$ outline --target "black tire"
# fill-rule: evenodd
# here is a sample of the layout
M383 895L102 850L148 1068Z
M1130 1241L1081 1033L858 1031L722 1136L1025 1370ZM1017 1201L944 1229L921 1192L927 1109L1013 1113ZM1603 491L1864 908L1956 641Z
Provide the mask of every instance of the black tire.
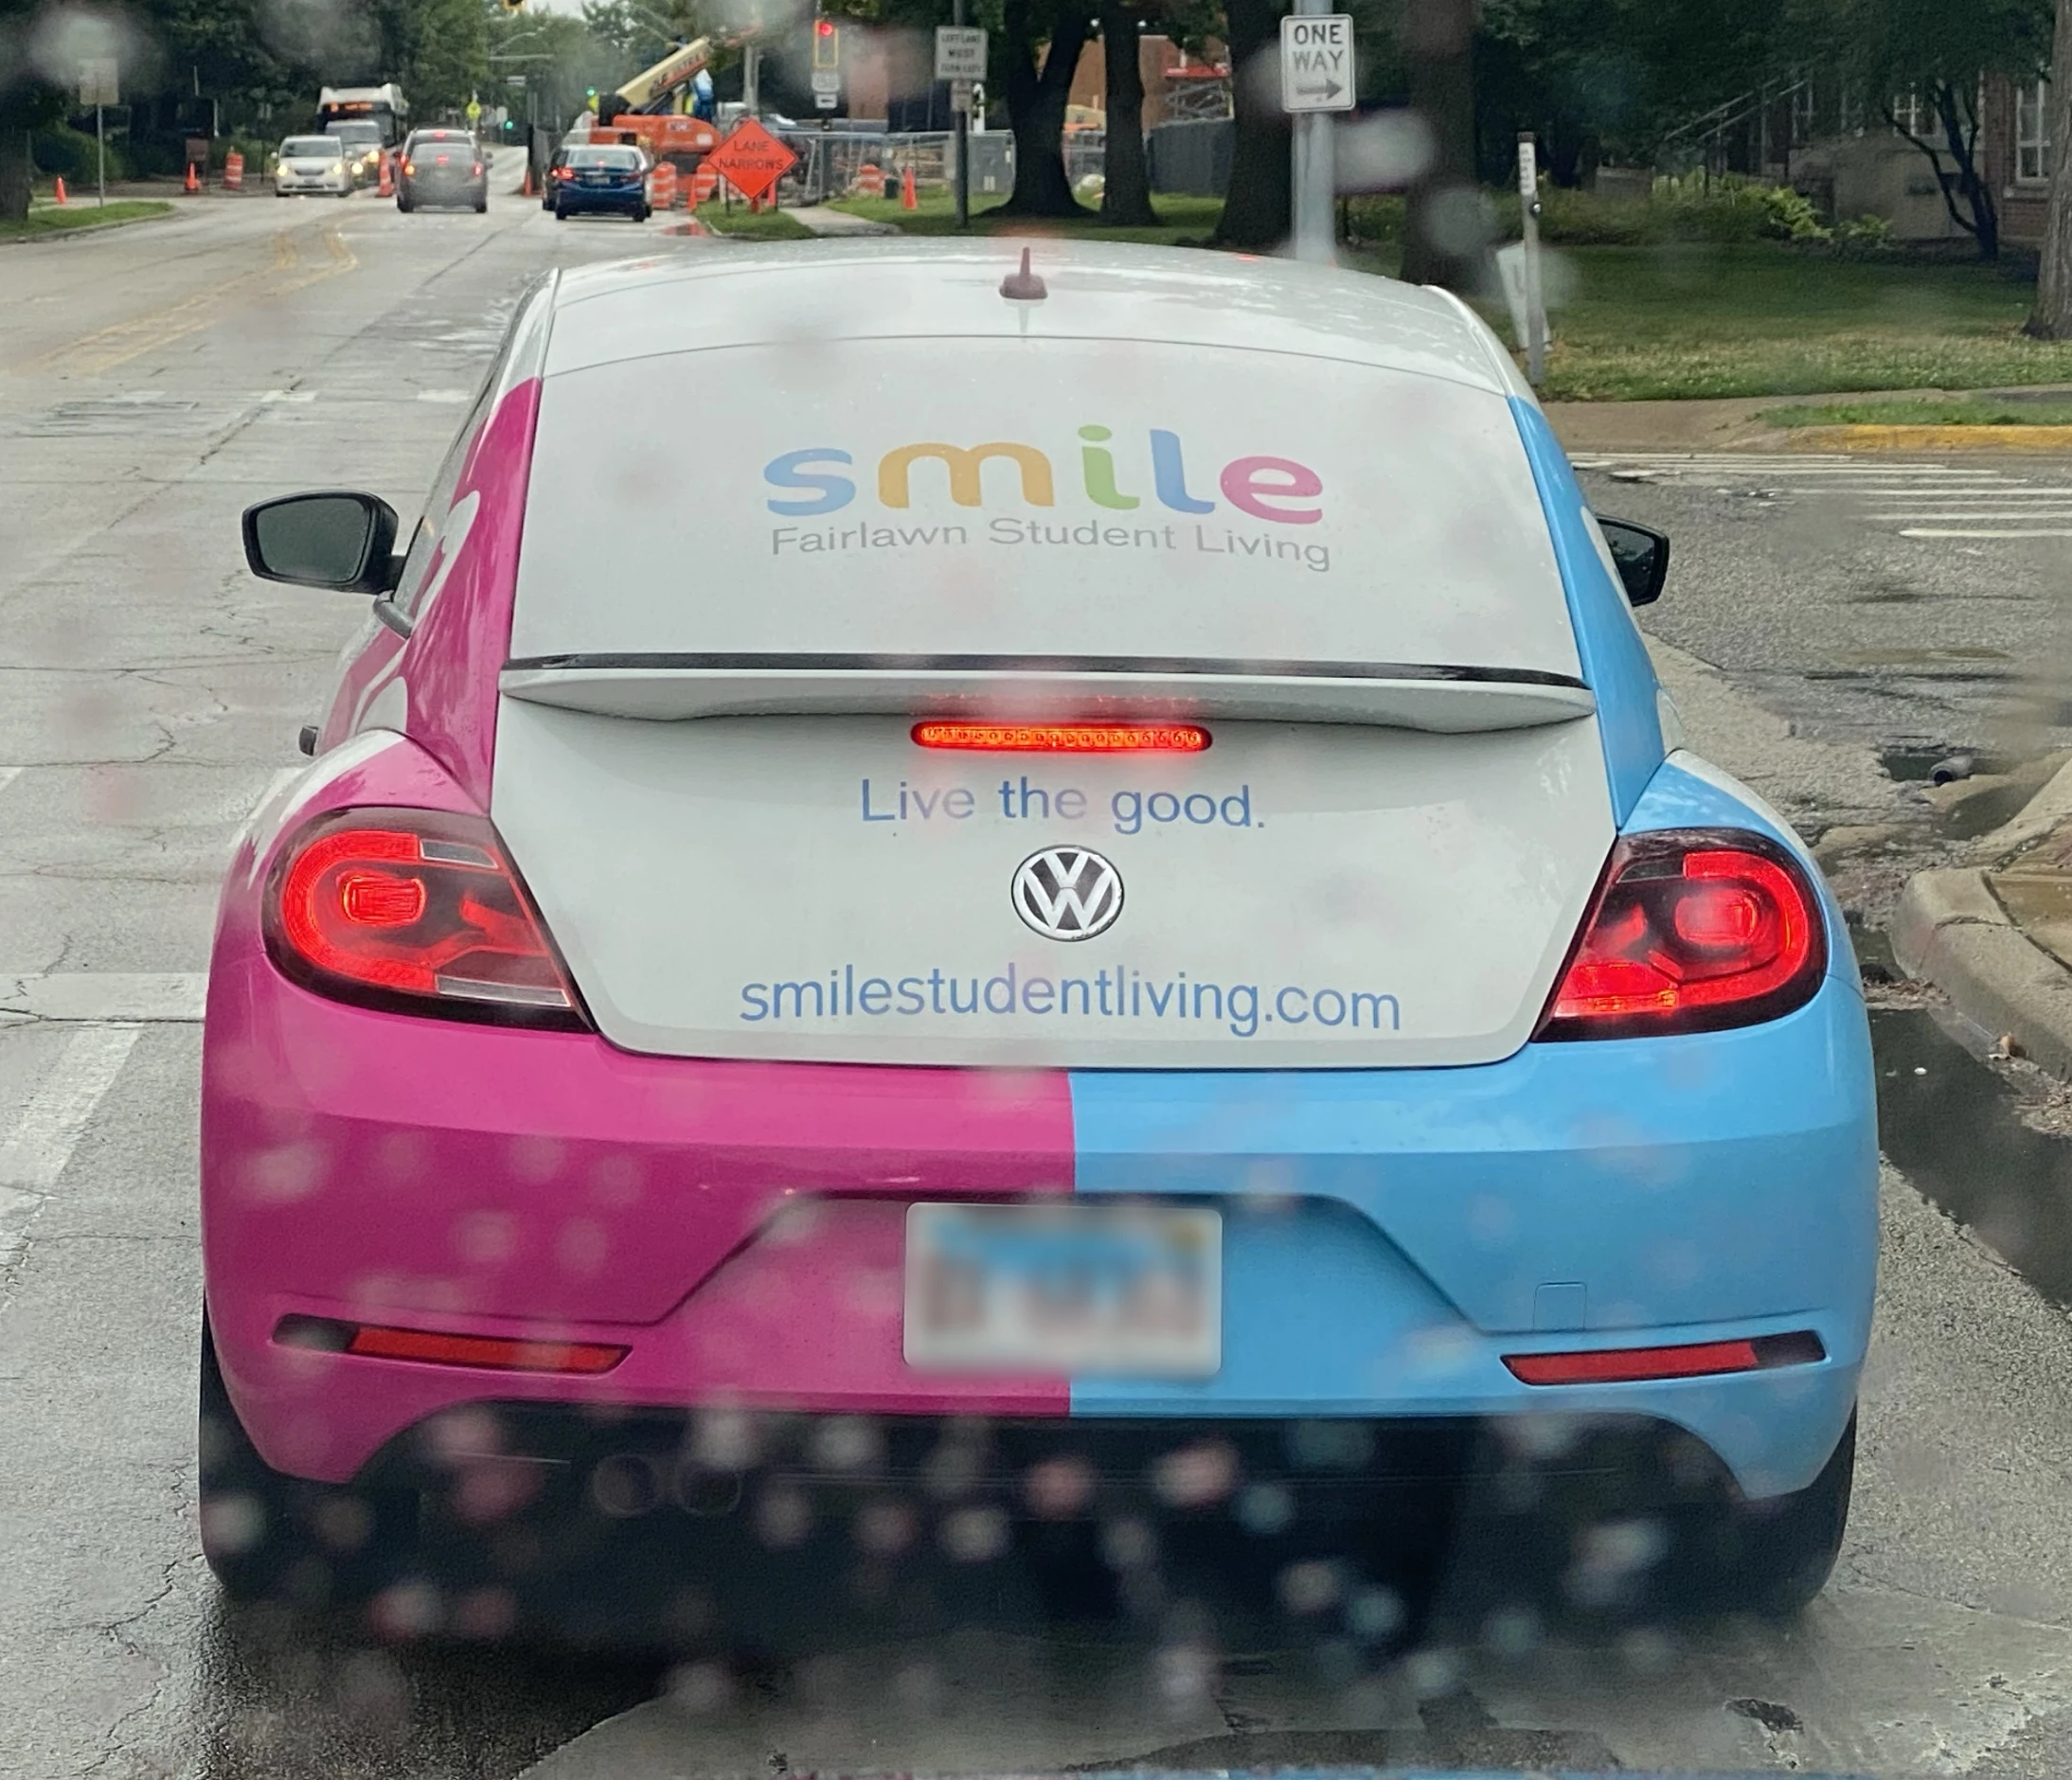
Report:
M403 1571L416 1543L416 1497L308 1482L273 1470L259 1454L230 1401L205 1314L201 1344L198 1433L201 1531L205 1558L227 1596L236 1601L275 1600L313 1609L363 1601Z
M413 212L416 206L414 203L403 198L399 195L396 201L396 206L399 212L404 214L409 214Z
M652 215L652 207L643 204L635 213L634 218L636 223L645 223Z
M488 205L486 195L475 201L473 207L476 214L486 214Z
M1834 1451L1813 1484L1801 1491L1777 1498L1738 1504L1717 1517L1702 1542L1701 1605L1775 1619L1792 1619L1819 1594L1833 1568L1843 1543L1852 1491L1857 1423L1853 1413Z

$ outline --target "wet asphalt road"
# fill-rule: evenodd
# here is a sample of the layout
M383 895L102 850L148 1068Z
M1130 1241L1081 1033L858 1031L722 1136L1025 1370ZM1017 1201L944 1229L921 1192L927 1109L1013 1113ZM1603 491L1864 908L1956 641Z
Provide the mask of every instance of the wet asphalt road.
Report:
M1691 1627L1602 1639L1564 1628L1436 1622L1423 1649L1380 1672L1267 1616L1216 1644L1184 1597L1135 1622L1055 1616L1011 1575L991 1588L990 1613L957 1635L845 1643L840 1578L806 1612L823 1635L798 1661L746 1667L540 1650L379 1648L342 1630L224 1613L195 1551L191 1441L199 1281L193 1197L197 998L216 881L230 835L282 771L362 605L249 581L236 558L235 513L257 493L327 483L371 487L410 514L521 283L538 268L632 251L710 251L614 223L560 226L502 194L488 214L402 217L375 201L209 201L178 222L0 254L0 1774L201 1775L253 1780L539 1775L558 1780L835 1768L1019 1770L1109 1762L1646 1764L2044 1776L2072 1771L2072 1379L2064 1146L2014 1116L2040 1090L1968 1056L1902 993L1877 1018L1888 1127L1885 1260L1850 1542L1834 1583L1799 1628ZM1882 753L2063 741L2063 543L2046 539L1908 538L1882 481L1845 494L1735 468L1638 480L1590 471L1599 506L1672 531L1679 563L1649 627L1696 746L1747 778L1813 835L1839 822L1891 831L1835 876L1874 918L1900 873L1945 845L1911 788L1883 771ZM723 450L723 428L688 415L689 451Z

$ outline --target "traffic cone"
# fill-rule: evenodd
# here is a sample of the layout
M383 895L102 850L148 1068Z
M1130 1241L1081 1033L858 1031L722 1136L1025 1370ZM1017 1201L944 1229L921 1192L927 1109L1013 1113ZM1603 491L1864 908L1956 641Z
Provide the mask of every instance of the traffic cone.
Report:
M528 159L521 187L520 197L535 197L539 195L534 187L531 165Z
M56 205L62 206L66 205L68 201L64 181L62 175L56 176L54 201Z
M389 158L384 152L380 161L378 190L378 197L393 197L395 193Z
M914 172L910 166L902 171L901 202L902 209L913 210L918 208Z
M195 164L190 161L188 165L184 187L185 191L189 194L197 193L202 189Z

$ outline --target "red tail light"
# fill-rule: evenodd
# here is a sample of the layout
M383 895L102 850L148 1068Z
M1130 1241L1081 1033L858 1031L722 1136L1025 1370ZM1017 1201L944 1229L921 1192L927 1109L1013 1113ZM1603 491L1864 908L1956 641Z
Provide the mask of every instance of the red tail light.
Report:
M482 175L484 169L482 164L478 162L473 165L471 171L471 176L478 176Z
M1538 1033L1540 1039L1614 1038L1726 1028L1773 1019L1803 1006L1816 990L1828 964L1825 932L1817 897L1804 869L1791 854L1766 837L1744 830L1670 830L1622 838L1615 848L1598 897Z
M417 169L414 162L406 160L402 163L402 170L405 176L415 176Z
M1028 724L938 721L916 723L911 732L912 740L924 747L967 751L1088 753L1198 753L1207 748L1211 738L1206 729L1189 724L1083 723L1047 723Z
M320 817L295 837L275 863L263 910L268 952L285 974L322 995L402 1011L566 1029L588 1029L575 996L539 919L488 822L480 817L406 810L353 810Z

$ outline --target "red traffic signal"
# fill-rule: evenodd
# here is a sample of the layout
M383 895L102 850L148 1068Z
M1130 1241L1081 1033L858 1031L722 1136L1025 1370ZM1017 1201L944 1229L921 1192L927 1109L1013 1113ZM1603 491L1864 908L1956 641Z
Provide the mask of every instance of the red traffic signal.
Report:
M815 20L812 58L812 65L815 71L838 70L840 63L840 50L837 26L834 21L822 17Z
M816 33L824 39L834 35L836 27L832 21L823 18L816 22Z

